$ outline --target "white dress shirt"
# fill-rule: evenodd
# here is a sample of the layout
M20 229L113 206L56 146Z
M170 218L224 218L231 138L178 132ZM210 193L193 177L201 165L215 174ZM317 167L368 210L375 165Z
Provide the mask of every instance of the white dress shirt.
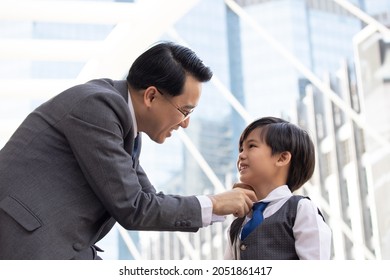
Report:
M295 223L293 227L293 232L295 240L295 249L300 260L321 260L319 259L329 260L331 251L331 231L329 227L318 213L318 208L310 199L301 199L298 203ZM269 202L263 214L265 220L281 208L284 203L293 195L286 184L275 189L265 198L260 201ZM233 249L237 250L237 256L240 256L238 245L235 249L231 244L230 235L228 234L228 242L225 254L224 259L234 259L234 254ZM248 216L244 223L244 224L250 220Z

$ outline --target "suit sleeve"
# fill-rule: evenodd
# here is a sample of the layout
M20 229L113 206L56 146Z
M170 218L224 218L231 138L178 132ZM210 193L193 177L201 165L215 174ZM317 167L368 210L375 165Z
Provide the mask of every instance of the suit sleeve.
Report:
M142 168L136 163L136 169L133 168L133 161L130 154L125 150L124 139L131 129L130 116L127 105L123 98L115 93L104 92L89 95L80 102L61 122L61 127L69 143L77 161L85 177L93 191L110 214L126 229L141 230L166 230L195 231L202 226L200 205L195 196L185 196L166 195L162 193L156 193Z

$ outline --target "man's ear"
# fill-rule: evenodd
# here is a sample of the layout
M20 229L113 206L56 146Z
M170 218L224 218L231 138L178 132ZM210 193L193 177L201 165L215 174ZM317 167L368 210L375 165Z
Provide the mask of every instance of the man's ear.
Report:
M155 87L151 86L147 88L146 88L143 94L143 98L144 104L148 107L150 107L155 100L157 92L157 89Z
M291 153L287 151L280 153L276 164L279 166L283 166L288 165L291 161Z

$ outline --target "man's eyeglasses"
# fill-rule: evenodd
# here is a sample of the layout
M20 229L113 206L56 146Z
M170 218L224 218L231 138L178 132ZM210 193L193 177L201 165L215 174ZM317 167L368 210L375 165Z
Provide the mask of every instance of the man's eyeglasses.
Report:
M157 90L164 98L169 103L176 109L184 116L183 121L187 119L189 116L194 110L194 108L188 109L186 110L179 107L172 102L169 98L164 95L164 93L157 88L156 88Z

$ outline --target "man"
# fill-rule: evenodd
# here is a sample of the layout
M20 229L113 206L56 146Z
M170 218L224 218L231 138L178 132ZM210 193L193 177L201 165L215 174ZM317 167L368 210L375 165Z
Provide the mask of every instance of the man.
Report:
M211 225L213 215L225 215L233 213L237 216L243 216L248 212L256 198L251 190L237 188L224 193L208 196L177 196L158 193L149 181L138 161L141 144L141 133L145 133L155 142L162 143L179 127L187 128L190 114L199 102L202 83L210 80L213 74L190 49L166 41L152 47L137 58L131 67L126 81L115 81L107 79L94 80L68 89L43 104L29 115L0 152L0 259L98 259L97 248L94 244L106 235L116 222L129 230L196 231L201 227Z

